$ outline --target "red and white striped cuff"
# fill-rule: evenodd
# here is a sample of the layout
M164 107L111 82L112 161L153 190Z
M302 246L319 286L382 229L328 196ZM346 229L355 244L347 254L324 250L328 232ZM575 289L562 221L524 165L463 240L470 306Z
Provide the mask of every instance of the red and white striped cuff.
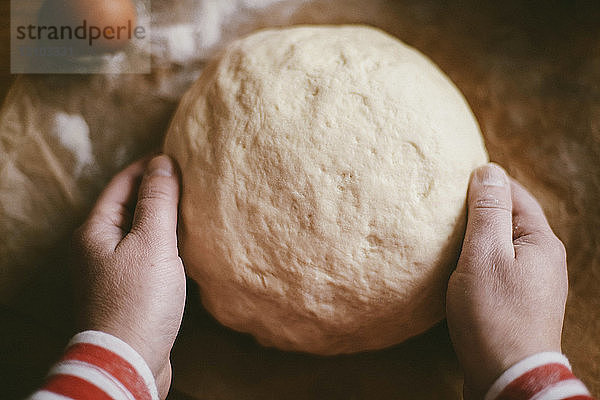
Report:
M564 399L593 400L585 385L572 374L570 364L564 355L554 352L542 352L526 358L509 368L496 380L487 393L484 400L560 400Z
M63 356L52 368L42 389L30 396L28 400L104 400L155 400L159 398L154 378L144 359L132 348L125 342L107 333L96 331L86 331L75 335L69 343Z

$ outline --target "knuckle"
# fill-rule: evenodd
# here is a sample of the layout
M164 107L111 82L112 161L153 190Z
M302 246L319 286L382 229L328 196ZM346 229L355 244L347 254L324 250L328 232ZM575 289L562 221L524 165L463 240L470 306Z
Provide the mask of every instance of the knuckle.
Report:
M511 211L511 208L507 201L496 197L490 196L484 196L486 197L476 199L473 204L473 208L476 210L494 210Z
M163 239L161 235L156 232L151 223L156 221L158 218L153 217L154 213L145 213L140 216L139 223L132 227L130 234L136 238L137 243L141 248L145 248L150 249L159 247L158 245Z
M75 230L71 238L71 243L73 248L78 251L84 250L88 246L90 242L91 234L91 229L88 222L86 222Z
M72 243L76 244L81 242L83 238L84 232L84 225L81 225L75 229L71 237L71 239Z
M492 272L493 273L506 267L507 263L509 260L507 253L504 249L494 246L495 247L484 246L479 244L475 244L462 249L458 264L462 269L471 271L478 270L482 273Z
M149 181L145 187L141 194L140 199L151 200L170 200L173 195L173 191L171 185L167 185L162 182L158 181L158 177Z
M555 236L556 240L556 246L558 253L562 258L566 258L567 255L566 248L564 244L559 238Z
M99 244L99 239L102 235L102 230L95 225L93 220L88 220L73 232L70 243L69 242L71 255L80 260L92 260L103 258L106 254L106 250L100 242Z
M551 256L562 259L566 259L566 249L563 243L557 236L552 233L548 233L543 236L543 239L547 245L548 250Z

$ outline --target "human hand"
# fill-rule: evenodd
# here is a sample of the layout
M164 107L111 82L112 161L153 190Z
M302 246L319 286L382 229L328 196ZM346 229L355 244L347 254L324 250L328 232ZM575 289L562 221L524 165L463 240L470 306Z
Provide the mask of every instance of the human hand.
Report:
M176 231L179 193L179 182L175 166L167 156L162 155L149 160L143 160L136 162L114 177L101 195L87 220L76 233L74 239L75 273L81 308L81 328L106 332L126 342L142 356L154 375L159 393L163 399L167 395L171 379L170 352L181 323L186 293L185 276L182 262L178 255Z
M513 364L533 354L544 351L561 351L561 335L568 288L565 248L553 233L539 204L522 186L507 176L500 166L489 164L479 168L472 174L468 196L468 219L466 233L458 265L450 278L447 294L447 320L451 339L465 375L464 395L466 399L482 398L496 379Z

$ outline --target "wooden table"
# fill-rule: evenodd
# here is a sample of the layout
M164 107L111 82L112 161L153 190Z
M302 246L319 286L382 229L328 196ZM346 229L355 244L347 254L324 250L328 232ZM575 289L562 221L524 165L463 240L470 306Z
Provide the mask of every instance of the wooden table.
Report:
M576 373L586 381L595 396L600 396L600 103L600 4L575 0L522 1L510 0L502 2L467 0L450 4L442 0L389 2L390 17L386 29L431 57L450 76L465 95L481 125L491 158L504 166L539 198L555 231L566 244L570 271L570 294L565 321L564 348L573 363ZM444 384L444 378L459 383L460 377L444 324L405 344L379 352L324 359L260 348L251 338L228 330L217 324L191 300L182 334L174 350L175 386L182 391L203 398L284 398L306 399L367 398L433 398L429 388ZM38 332L36 322L0 307L0 340L8 353L0 354L0 382L17 399L38 383L52 359L58 355L63 343L49 332ZM9 74L8 0L1 0L0 7L0 93L3 98L14 77ZM339 17L339 22L353 22L352 9L362 2L349 0L348 11ZM309 13L296 21L319 22L319 13ZM316 1L325 9L327 1Z

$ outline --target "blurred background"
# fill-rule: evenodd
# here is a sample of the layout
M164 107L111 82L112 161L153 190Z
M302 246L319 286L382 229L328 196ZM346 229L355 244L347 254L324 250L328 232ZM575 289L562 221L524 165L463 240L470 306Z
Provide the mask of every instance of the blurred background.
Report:
M199 25L219 19L222 42L261 27L305 23L364 23L381 27L430 57L456 84L468 100L480 124L491 159L501 164L539 198L557 235L565 242L568 254L570 290L565 323L563 347L575 370L596 397L600 397L600 180L600 2L571 0L529 1L435 1L263 1L250 8L251 1L222 1L235 17L238 7L244 14L227 25L222 14L204 14L210 1L184 2ZM262 348L249 337L219 326L200 306L192 282L183 328L173 353L174 389L169 398L226 399L460 399L462 378L443 323L423 335L387 350L347 356L322 358ZM38 385L71 333L69 302L56 293L65 293L65 275L54 273L64 267L64 239L85 214L86 209L106 180L121 165L111 164L108 155L94 184L86 188L84 205L69 215L55 247L38 250L36 261L46 268L0 303L0 383L7 399L21 398ZM7 128L21 125L7 122L8 111L20 116L33 114L37 108L13 110L27 95L40 100L44 112L69 103L70 112L80 111L94 132L94 121L109 118L118 119L118 115L103 115L103 108L81 110L64 100L70 96L85 99L110 78L76 76L16 76L10 74L9 0L0 0L0 96L5 100L0 118L0 141L8 142L20 130ZM119 163L123 164L157 144L181 93L201 69L211 52L206 50L201 59L181 60L153 55L158 62L151 75L141 78L111 78L105 104L135 94L136 90L157 94L139 110L152 110L153 131L146 148L132 139ZM154 0L153 5L160 12L176 1ZM179 88L166 95L160 94L161 84ZM116 124L110 132L122 133Z

